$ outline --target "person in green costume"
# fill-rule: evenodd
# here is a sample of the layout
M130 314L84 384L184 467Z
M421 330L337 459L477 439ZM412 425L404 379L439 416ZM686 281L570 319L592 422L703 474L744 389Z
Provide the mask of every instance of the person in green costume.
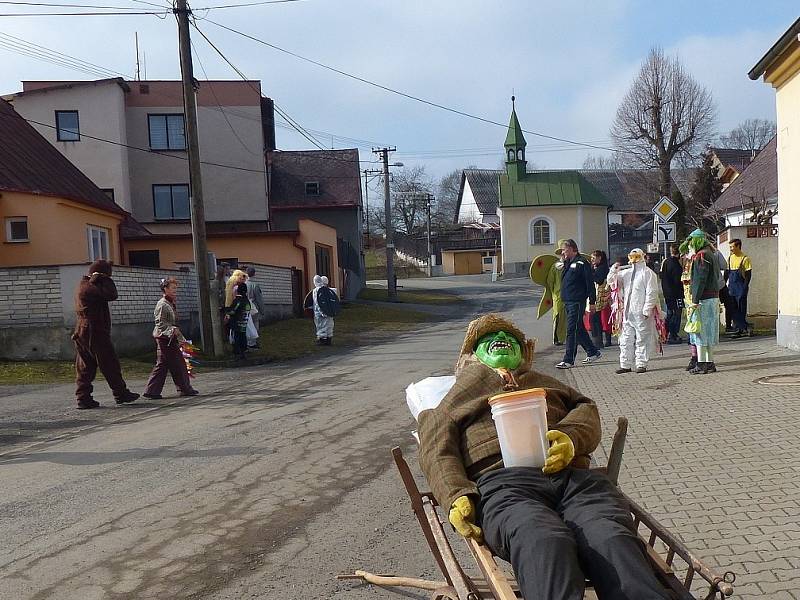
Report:
M537 319L542 318L552 307L553 313L553 344L562 346L566 338L566 317L565 308L560 294L563 263L561 252L561 248L565 240L558 240L552 255L548 254L538 256L532 261L530 269L530 276L532 280L545 288L538 308Z

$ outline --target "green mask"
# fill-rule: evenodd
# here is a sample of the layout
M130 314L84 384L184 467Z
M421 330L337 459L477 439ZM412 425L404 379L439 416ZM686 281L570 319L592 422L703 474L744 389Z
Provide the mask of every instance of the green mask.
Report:
M475 348L474 352L479 361L492 368L502 368L513 370L519 367L522 361L522 350L519 341L512 335L504 331L499 331L484 335L478 342Z

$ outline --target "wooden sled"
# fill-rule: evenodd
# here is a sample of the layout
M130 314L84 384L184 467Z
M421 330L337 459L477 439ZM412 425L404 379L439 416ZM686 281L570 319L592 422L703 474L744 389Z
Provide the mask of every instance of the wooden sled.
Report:
M465 539L469 553L477 564L479 574L469 575L459 563L442 524L449 524L446 513L441 519L437 511L438 504L430 492L420 491L400 448L394 447L392 454L410 499L413 511L420 525L431 552L444 578L444 582L426 582L422 580L381 576L376 576L360 571L353 575L342 575L340 579L361 579L381 585L406 585L431 590L431 600L516 600L521 597L516 582L497 563L488 547L471 539ZM708 583L707 596L690 596L699 600L723 599L732 595L735 576L728 571L723 577L717 574L689 551L683 543L635 502L625 495L638 533L646 543L648 556L657 576L664 586L680 594L690 593L695 573ZM605 473L616 485L620 470L628 423L626 418L620 417L606 467L596 468ZM596 598L591 587L591 582L587 582L586 600ZM680 580L674 570L676 565L685 571L685 576ZM676 557L682 560L680 564L674 565Z

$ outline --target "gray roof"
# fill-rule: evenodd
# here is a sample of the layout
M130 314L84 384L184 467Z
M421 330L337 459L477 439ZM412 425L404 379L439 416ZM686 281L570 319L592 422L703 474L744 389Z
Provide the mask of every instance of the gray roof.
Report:
M657 170L630 169L614 170L582 170L578 172L611 201L611 211L649 213L659 198L659 174ZM672 184L680 190L685 197L689 191L684 191L685 185L685 173L672 169Z
M710 149L717 157L720 162L726 167L732 167L739 173L743 172L753 159L757 152L745 149L739 149L711 147Z
M473 193L479 212L484 215L496 215L499 201L499 175L505 172L501 170L479 169L465 169L462 173L462 177L456 212L456 219L460 210L465 182L467 180Z
M723 213L742 209L742 205L746 208L752 205L753 201L770 200L776 199L778 195L777 154L777 136L775 136L758 154L745 170L728 186L713 206L713 210Z

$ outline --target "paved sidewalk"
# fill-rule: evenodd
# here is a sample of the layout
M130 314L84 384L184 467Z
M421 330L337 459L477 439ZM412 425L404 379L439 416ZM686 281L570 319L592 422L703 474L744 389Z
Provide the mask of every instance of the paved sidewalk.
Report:
M600 362L568 371L564 378L598 402L604 428L604 441L609 442L618 416L627 416L630 424L620 483L625 491L686 542L691 550L721 572L732 570L736 575L735 598L800 599L800 409L800 375L793 379L798 383L781 385L757 383L759 378L800 373L800 355L777 347L773 337L724 341L716 350L717 374L691 375L683 370L689 359L688 346L665 346L665 356L652 360L647 373L616 375L618 348L609 348Z

